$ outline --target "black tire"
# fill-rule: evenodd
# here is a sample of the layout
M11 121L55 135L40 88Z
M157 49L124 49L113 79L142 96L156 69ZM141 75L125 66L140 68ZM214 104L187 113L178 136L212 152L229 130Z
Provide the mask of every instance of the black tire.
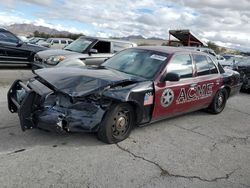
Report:
M228 96L227 90L225 89L222 89L218 90L211 104L208 109L209 109L209 113L210 112L213 114L218 114L222 112L225 107Z
M247 92L249 89L250 85L249 80L247 76L243 71L241 74L242 75L241 78L242 84L241 91L243 92Z
M134 110L131 105L130 105L126 103L118 103L120 104L115 104L111 106L107 113L105 114L104 118L101 123L97 134L99 140L109 144L117 143L127 138L135 124L135 119Z

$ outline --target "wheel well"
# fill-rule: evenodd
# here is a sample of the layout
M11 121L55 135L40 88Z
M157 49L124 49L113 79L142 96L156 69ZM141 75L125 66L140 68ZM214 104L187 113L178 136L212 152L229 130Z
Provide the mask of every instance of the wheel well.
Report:
M228 94L227 99L230 95L231 90L229 86L225 86L226 92L227 90L227 96Z
M130 101L127 103L130 104L134 110L135 114L136 114L135 117L136 123L139 123L142 119L143 114L141 108L140 110L140 106L134 102Z

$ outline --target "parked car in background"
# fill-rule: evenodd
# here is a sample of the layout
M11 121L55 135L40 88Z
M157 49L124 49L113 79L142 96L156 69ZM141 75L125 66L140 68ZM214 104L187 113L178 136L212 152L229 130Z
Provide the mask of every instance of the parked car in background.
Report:
M193 50L203 52L209 54L216 59L217 59L217 55L214 50L210 49L211 48L201 47L181 47L186 49Z
M40 43L40 45L50 48L55 49L62 49L66 46L70 44L72 41L73 43L73 40L68 38L49 38L44 42Z
M9 110L13 113L18 112L20 123L22 130L38 128L53 130L60 130L68 132L95 132L100 140L107 143L117 143L127 138L134 126L141 126L171 117L201 109L205 109L214 114L222 112L229 97L239 92L241 85L239 81L239 75L236 71L230 70L226 71L207 54L205 53L170 47L155 46L153 47L140 47L123 50L103 63L102 66L96 67L74 68L52 68L39 70L35 72L37 76L33 78L26 84L18 80L13 83L8 93L8 98Z
M223 67L231 69L236 71L240 73L241 82L243 83L241 88L243 91L246 90L250 90L250 57L246 57L238 55L230 55L230 58L228 54L228 58L229 57L222 65Z
M24 42L28 42L29 41L27 37L26 36L18 35L17 37Z
M237 63L242 61L245 57L240 55L233 55L229 54L227 55L223 55L223 56L225 60L225 61L220 62L223 67L229 66L232 67L236 66Z
M31 38L30 38L28 42L32 44L38 44L38 45L42 43L42 42L46 42L47 39L39 37L33 37Z
M218 62L222 65L226 60L222 55L216 55L216 58Z
M34 61L32 65L33 70L40 68L44 68L53 67L57 65L66 66L70 66L76 63L84 65L98 65L104 62L104 60L111 57L115 53L127 48L138 46L136 44L128 41L109 39L94 37L84 37L79 38L67 46L63 49L51 50L51 49L41 52L37 53L34 58Z
M43 50L46 50L47 48L36 45L31 44L24 42L21 40L15 35L9 31L5 30L7 29L0 28L0 64L30 64L33 60L36 53Z

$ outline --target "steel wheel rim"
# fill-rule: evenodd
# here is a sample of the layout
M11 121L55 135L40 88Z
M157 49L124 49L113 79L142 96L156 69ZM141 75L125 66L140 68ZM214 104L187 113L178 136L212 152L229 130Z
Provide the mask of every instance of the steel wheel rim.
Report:
M113 119L112 130L112 134L114 138L120 139L124 137L127 133L129 129L130 123L130 121L129 112L124 110L119 110L121 111L117 112Z
M220 92L217 97L216 103L216 107L219 111L222 107L223 109L225 98L224 94L221 92Z

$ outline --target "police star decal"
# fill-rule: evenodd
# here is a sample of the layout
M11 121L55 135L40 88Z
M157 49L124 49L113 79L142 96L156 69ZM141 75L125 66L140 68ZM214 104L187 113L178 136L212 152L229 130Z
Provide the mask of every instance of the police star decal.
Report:
M173 90L169 89L167 89L163 91L161 98L161 104L163 107L167 107L170 106L174 99L174 94Z

